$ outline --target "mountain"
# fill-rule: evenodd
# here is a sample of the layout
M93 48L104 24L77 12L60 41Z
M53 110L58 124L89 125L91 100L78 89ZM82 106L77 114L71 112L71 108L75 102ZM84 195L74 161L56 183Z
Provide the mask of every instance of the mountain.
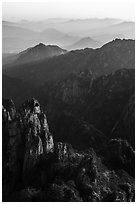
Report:
M67 53L67 50L65 50L55 45L47 45L47 46L42 43L40 43L32 47L31 47L21 52L16 54L14 53L11 54L7 53L3 53L2 56L2 64L5 65L9 65L13 63L17 64L21 64L30 62L42 60L63 54Z
M84 36L85 38L85 34L89 36L92 36L95 40L99 40L103 42L103 43L107 43L107 42L116 38L122 37L123 39L123 37L127 39L135 39L135 23L133 22L128 22L124 21L122 22L117 23L113 24L110 24L106 26L102 27L101 26L97 28L94 29L93 27L89 27L89 29L85 32ZM111 40L110 37L110 36L112 36ZM104 37L104 42L103 40ZM103 39L102 37L103 35Z
M27 21L11 22L3 21L2 24L3 52L20 52L28 47L31 47L40 42L47 44L55 44L59 46L64 48L64 49L80 40L81 38L85 38L88 36L96 41L100 41L104 44L116 38L135 39L135 23L133 22L124 21L120 19L108 19L110 18L102 19L95 18L89 19L58 19L47 19L43 21ZM17 43L16 41L17 38Z
M105 144L107 140L102 138L113 138L118 139L120 138L128 141L130 145L134 148L134 120L135 122L134 113L134 98L131 96L134 94L135 82L134 69L122 69L108 75L104 75L100 77L95 77L90 71L86 70L82 72L68 75L65 79L52 83L47 81L42 87L31 86L29 83L25 83L19 79L13 79L3 75L3 96L13 98L18 106L21 102L27 98L36 97L39 99L44 109L47 113L50 126L56 142L60 141L71 143L76 149L83 149L93 147L98 152L100 144L102 148ZM79 143L76 142L78 138Z
M2 30L2 37L5 38L11 37L9 38L15 37L13 38L18 37L16 38L23 36L26 38L34 38L36 34L35 32L29 29L27 29L15 26L3 25Z
M3 73L9 76L14 77L20 78L26 82L28 82L34 86L39 86L43 85L47 81L60 80L67 76L68 74L73 73L87 69L91 70L94 76L100 76L106 74L108 74L121 68L126 68L131 69L135 67L135 40L123 40L117 39L106 44L100 48L94 50L89 48L82 50L71 51L64 55L56 56L56 57L35 63L16 65L14 63L8 66L3 66Z
M76 144L75 137L69 138L65 138L64 133L66 130L65 124L63 127L55 124L61 124L62 119L60 118L56 121L57 116L62 114L64 118L64 124L67 123L68 113L74 117L76 127L80 126L84 128L79 132L72 123L69 123L70 129L73 131L69 134L75 135L75 131L82 137L78 140L83 141L84 137L80 133L87 131L87 138L91 137L93 141L95 134L100 141L100 135L104 135L107 137L126 139L134 149L134 140L129 138L134 138L134 131L127 132L124 137L118 133L115 137L112 137L112 130L117 122L118 122L130 98L134 93L135 86L134 82L135 78L134 70L135 66L134 45L134 40L119 40L117 39L97 49L87 49L68 52L64 55L56 56L46 60L34 62L32 63L8 66L3 69L3 74L7 76L5 80L3 77L3 92L4 96L13 98L17 105L27 97L35 97L39 99L43 107L47 107L47 113L49 118L49 122L56 139L60 137L70 141L75 146ZM85 144L81 142L81 146L91 144L86 141ZM19 80L13 80L11 81L11 77ZM98 130L102 133L98 135ZM121 130L115 132L121 132Z
M103 32L106 28L108 32L109 30L109 26L115 25L120 23L123 21L120 19L108 19L110 18L104 19L94 18L91 18L87 19L70 19L65 22L55 25L54 24L54 28L59 29L57 30L63 31L64 29L64 32L69 33L75 35L80 35L78 36L83 37L90 36L92 39L93 34L97 34L101 32L103 29Z
M87 48L96 48L101 46L103 44L100 42L95 40L90 38L91 37L87 37L80 39L80 40L73 44L67 47L68 50L82 49Z
M55 45L47 45L47 46L41 43L39 43L39 44L31 48L27 48L29 49L23 51L19 53L19 57L18 57L16 62L19 63L24 63L34 61L43 60L41 59L52 58L50 57L61 55L66 53L67 51Z
M55 136L55 139L59 137L67 140L71 140L71 144L76 145L75 137L70 137L75 134L79 136L79 140L83 148L86 143L87 147L87 148L93 144L95 149L96 139L103 138L102 133L109 138L119 138L127 140L134 149L134 120L135 122L134 113L134 98L132 98L131 108L129 109L129 103L130 97L134 94L135 88L135 76L134 69L120 69L110 74L96 77L90 71L86 70L82 72L75 74L70 74L63 80L48 86L48 82L43 86L43 90L45 98L44 101L48 109L49 118L49 122ZM96 135L91 144L86 141L86 131L89 136L93 130L93 135ZM82 121L78 128L75 127L81 122L73 122L71 123L67 121L75 121L73 117ZM100 134L96 131L91 128L90 124L92 124L94 128L100 131ZM81 133L84 132L81 127L85 127L85 131L85 135ZM63 126L59 125L59 124L63 123ZM70 127L70 131L66 128ZM69 114L73 116L72 119ZM113 134L111 133L113 128ZM124 134L124 130L127 132ZM98 141L97 144L101 144ZM101 143L103 147L103 142L101 142ZM61 117L61 112L63 116ZM114 125L118 123L119 125ZM63 136L66 135L66 138ZM84 135L84 138L81 136ZM78 130L78 134L76 133ZM87 141L91 140L89 139Z
M129 170L129 165L131 170L134 162L135 153L126 141L110 140L108 145L104 151L107 151L107 155L106 160L112 164L111 170L103 163L103 159L98 156L92 147L84 151L79 151L73 148L71 144L59 142L58 143L54 142L54 136L50 133L46 115L45 115L40 104L36 99L32 98L32 99L25 101L17 111L13 101L10 99L3 99L2 117L3 131L3 149L2 147L3 155L3 161L2 165L3 171L2 177L3 181L3 193L2 191L3 201L9 202L11 201L15 202L18 201L23 202L27 201L38 202L36 201L47 202L83 202L104 202L108 201L113 202L119 201L130 202L135 202L135 181L133 177L123 169ZM115 164L117 167L117 171L115 171Z
M98 42L94 36L92 39L91 33L101 35L107 40L107 36L110 37L120 35L132 35L134 23L113 19L78 19L74 20L66 19L48 19L43 22L32 22L26 21L18 22L14 24L10 22L3 22L3 26L14 27L19 35L18 39L19 45L16 45L16 38L11 28L11 36L7 36L2 40L14 43L7 49L15 50L27 43L29 48L19 53L3 53L3 65L2 90L3 94L2 107L2 198L3 202L98 202L135 202L135 41L130 39L126 40L116 39L96 49L88 48L68 52L60 47L52 45L44 46L43 41L53 39L57 42L71 42L72 46L76 42L81 44L90 41L94 39ZM37 29L32 31L32 39L30 39L28 28L36 28ZM39 44L35 42L41 37L43 42ZM80 36L80 39L74 40L75 36ZM19 25L23 26L18 32ZM20 33L24 33L24 38ZM90 37L85 39L86 35Z
M100 33L93 35L93 38L98 41L100 41L104 44L105 44L110 41L112 41L112 40L117 38L120 39L129 39L129 38L125 36L126 35L120 33L118 34L105 32L104 33Z
M127 22L122 22L116 25L111 26L110 28L111 32L116 33L114 34L118 34L118 32L128 37L129 38L135 39L135 26L134 22L129 22L131 21Z
M38 31L40 32L47 29L51 28L56 29L62 32L69 33L69 34L77 31L77 32L81 31L79 29L86 31L87 30L91 27L93 27L93 29L98 28L100 28L108 26L117 24L123 22L121 19L114 19L110 18L102 19L96 18L82 19L78 19L60 18L49 18L42 21L20 21L16 22L2 21L2 25L20 27L26 29L30 29L34 31Z
M18 27L20 26L15 26L11 24L8 25L4 23L2 29L2 41L3 43L2 48L2 52L5 53L11 53L20 52L28 47L31 47L40 42L48 44L56 44L59 46L63 46L63 47L73 43L78 40L79 40L79 37L77 36L69 35L65 33L53 28L48 28L44 30L40 31L34 31L26 28Z
M37 41L37 33L29 29L19 27L11 25L3 25L2 28L2 52L5 53L17 53L29 46L33 46Z
M75 41L79 40L79 37L77 36L71 35L60 31L54 28L48 28L39 33L39 39L43 40L44 42L48 42L48 44L53 44L53 43L64 47L70 44L75 42Z

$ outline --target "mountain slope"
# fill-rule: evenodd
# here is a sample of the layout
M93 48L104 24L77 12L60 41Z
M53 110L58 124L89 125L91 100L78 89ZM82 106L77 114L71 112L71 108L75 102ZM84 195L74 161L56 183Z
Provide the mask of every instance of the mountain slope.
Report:
M91 73L82 73L68 76L63 80L55 84L48 89L47 82L43 88L45 99L45 103L48 108L51 119L51 126L55 124L56 120L56 115L61 115L61 112L65 112L64 111L73 115L77 118L87 122L92 125L97 129L101 131L102 133L108 137L110 137L112 130L114 126L121 116L125 106L127 105L130 98L134 92L135 86L135 76L134 69L122 69L107 75L95 78ZM134 138L134 130L130 133L123 135L118 134L114 138L119 138L126 139L133 146L133 139L130 137ZM63 129L60 134L56 131L53 133L56 135L63 135ZM130 113L127 117L126 121L130 120ZM132 122L134 125L134 116ZM54 117L51 117L52 113ZM59 131L59 127L57 124L58 129ZM63 126L64 130L66 128ZM74 143L71 141L72 145ZM74 142L75 144L75 137Z
M87 69L91 70L94 76L99 76L104 74L108 74L121 68L126 68L130 69L135 67L135 40L121 40L117 39L95 50L87 48L87 49L68 52L67 54L55 57L51 59L26 65L14 65L14 64L10 66L4 67L3 72L7 75L14 77L19 77L23 80L37 86L43 85L47 80L59 80L65 77L70 73L73 73Z

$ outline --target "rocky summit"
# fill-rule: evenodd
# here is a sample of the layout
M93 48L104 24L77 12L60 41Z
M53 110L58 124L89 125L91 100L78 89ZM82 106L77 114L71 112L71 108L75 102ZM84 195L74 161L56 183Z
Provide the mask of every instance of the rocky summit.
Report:
M74 202L86 201L84 202L103 201L118 201L131 202L135 201L135 188L134 179L132 173L127 167L128 164L133 169L134 157L134 151L127 142L121 139L111 139L109 140L104 137L106 141L104 148L100 152L96 153L93 146L87 150L81 151L75 149L68 143L58 142L54 142L52 134L50 132L46 116L37 100L33 98L25 102L16 110L14 103L11 99L3 99L2 118L3 126L3 150L3 201L19 201L23 202L28 201L39 201L48 202L53 201L60 202L65 201ZM117 162L121 162L119 166L117 166ZM108 152L104 151L107 149Z

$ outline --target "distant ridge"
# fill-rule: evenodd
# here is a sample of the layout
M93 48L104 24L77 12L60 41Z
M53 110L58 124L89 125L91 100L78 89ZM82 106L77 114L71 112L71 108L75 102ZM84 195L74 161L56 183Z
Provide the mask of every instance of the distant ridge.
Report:
M83 37L85 38L81 38L80 40L73 44L67 47L68 50L82 49L85 48L96 48L101 46L102 44L102 42L95 40L89 37Z
M68 74L87 69L91 70L95 76L99 76L103 75L108 74L122 68L133 69L135 68L135 40L123 40L117 39L104 45L100 48L94 49L90 48L68 52L67 54L62 55L62 49L60 48L59 56L52 58L47 59L44 52L44 59L40 60L36 63L30 63L26 65L22 64L15 64L13 63L9 66L3 68L3 72L9 76L14 77L20 77L24 80L30 83L39 85L43 85L46 80L59 80L67 76ZM32 48L25 54L19 59L23 61L25 59L35 59L35 55L37 58L37 51L36 47ZM46 51L47 50L47 46L45 46ZM43 53L43 49L40 49L41 51ZM51 46L54 51L56 50Z
M34 61L50 58L56 56L63 54L64 54L68 51L66 50L65 50L55 45L46 45L42 43L40 43L35 46L27 49L19 53L19 56L16 62L20 63L24 63Z

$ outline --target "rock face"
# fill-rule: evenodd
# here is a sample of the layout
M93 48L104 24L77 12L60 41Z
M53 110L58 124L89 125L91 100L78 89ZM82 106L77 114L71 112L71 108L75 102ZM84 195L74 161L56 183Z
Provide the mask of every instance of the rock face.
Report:
M53 152L54 146L52 135L50 134L45 114L42 111L40 105L38 101L34 99L33 99L26 101L19 110L17 114L15 108L12 101L6 100L4 100L3 116L4 124L4 128L7 128L8 132L7 146L8 148L9 153L9 157L7 162L9 167L9 171L13 173L14 177L16 175L17 177L17 171L19 171L18 167L22 168L23 174L23 180L26 175L26 171L29 174L31 170L32 172L41 155L45 155L51 152ZM21 166L17 164L21 161L23 161L22 162Z
M25 154L24 158L23 171L29 171L33 169L33 168L36 164L40 156L44 154L49 154L47 153L53 152L54 145L52 136L49 131L49 126L48 128L47 120L45 115L42 111L40 105L38 101L34 99L31 100L27 101L22 105L22 106L20 110L23 123L23 130L25 130L25 134L26 136L25 141L26 139L25 146Z
M10 170L14 172L15 171L16 173L17 168L16 164L17 158L17 152L18 145L20 142L20 133L18 127L18 122L16 119L16 110L13 101L8 99L3 99L3 111L2 109L3 116L3 136L4 134L3 140L3 151L4 155L6 153L4 150L5 150L8 152L7 157L5 163L6 166L8 164Z

